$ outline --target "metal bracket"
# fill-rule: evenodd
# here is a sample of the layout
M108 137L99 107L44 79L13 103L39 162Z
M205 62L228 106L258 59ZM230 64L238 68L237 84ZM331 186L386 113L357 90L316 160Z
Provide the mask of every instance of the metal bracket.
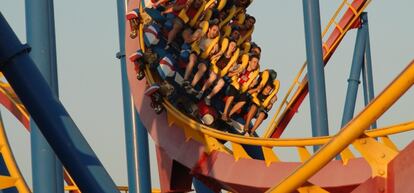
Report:
M125 56L125 53L117 52L116 55L117 60L118 59L125 58L126 54Z
M0 65L6 64L7 62L11 60L15 57L23 53L28 53L31 51L31 47L29 45L25 44L21 45L15 47L12 47L6 51L2 52L0 52Z

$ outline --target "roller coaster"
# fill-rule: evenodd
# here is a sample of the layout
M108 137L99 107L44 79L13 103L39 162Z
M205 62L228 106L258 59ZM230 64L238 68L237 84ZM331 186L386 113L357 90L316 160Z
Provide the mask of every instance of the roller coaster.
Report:
M124 41L120 48L125 52L118 57L125 62L125 73L133 103L133 109L139 114L140 122L155 143L160 182L160 188L140 191L165 192L191 192L193 183L201 183L203 188L194 185L197 192L234 192L247 193L262 192L361 193L374 192L401 193L414 191L414 187L411 182L412 174L413 142L400 151L389 136L414 130L414 122L407 122L376 129L375 121L393 105L414 84L414 60L375 98L369 87L372 81L369 46L367 13L365 11L371 0L342 1L325 28L319 35L321 42L319 46L322 66L326 65L350 29L358 31L347 97L348 110L344 111L343 126L338 134L330 136L319 136L297 139L280 138L282 134L298 110L308 93L315 92L313 85L315 80L307 62L303 64L285 96L278 101L279 105L267 126L262 126L265 131L263 137L257 134L247 135L238 126L245 124L245 117L241 116L229 122L218 119L223 107L210 107L197 97L186 95L182 87L184 73L176 70L187 64L183 61L183 52L175 41L166 47L172 25L171 20L154 7L148 7L144 1L127 1L121 15L125 25L120 25ZM30 119L34 120L65 168L64 177L66 182L65 191L73 193L86 192L133 192L131 187L117 187L108 174L60 102L52 92L29 56L30 46L21 44L5 19L0 15L0 66L5 80L0 81L0 101L20 122L30 133ZM26 193L31 192L16 164L1 120L0 127L0 151L2 159L0 163L0 191ZM227 0L202 0L202 4L193 18L185 14L186 8L177 15L185 24L206 34L211 25L212 9L223 11ZM232 28L227 27L229 22L243 22L246 18L238 6L234 5L227 10L228 15L217 23L223 34L215 39L224 51L227 47ZM360 81L362 71L366 107L357 115L353 116L355 105L355 83ZM282 161L274 150L283 147L296 148L300 161ZM248 54L251 45L245 39L237 43L238 47L235 55L241 58L238 62L247 64L249 59L242 56ZM201 58L207 58L212 47L199 52ZM304 7L314 8L313 1L304 1ZM221 97L212 103L217 104L227 99ZM278 90L278 83L273 89L275 95ZM308 151L315 146L318 151ZM175 6L172 0L169 5ZM250 36L253 30L245 35Z

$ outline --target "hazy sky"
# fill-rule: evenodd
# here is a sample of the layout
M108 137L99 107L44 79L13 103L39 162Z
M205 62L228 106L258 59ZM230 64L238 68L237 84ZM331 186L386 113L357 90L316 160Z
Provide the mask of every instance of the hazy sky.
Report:
M126 170L120 73L120 62L114 57L118 49L118 38L116 1L78 0L67 1L59 0L55 2L55 11L58 69L60 92L60 98L68 111L104 165L118 185L127 185ZM258 18L253 39L262 47L263 53L261 64L265 68L275 69L281 82L281 87L278 97L282 99L306 57L303 24L302 1L256 0L249 9L249 13ZM375 1L367 8L368 12L375 84L375 92L379 93L397 76L414 57L414 31L412 9L414 2L409 0L398 1ZM338 132L342 116L343 107L355 40L356 30L352 30L347 35L333 56L325 70L330 134ZM9 138L19 165L29 184L31 185L30 136L8 111L2 111ZM0 0L0 10L9 22L21 40L25 43L25 16L23 0ZM380 127L413 120L412 114L414 91L411 90L377 122ZM309 105L307 98L282 137L311 137ZM322 28L326 25L336 9L342 1L332 1L322 0L320 3ZM405 134L393 137L400 147L404 147L414 136ZM282 153L281 160L297 160L296 152L276 149ZM359 92L356 114L362 109L363 101L362 92ZM157 173L153 173L153 184L158 184ZM157 166L152 155L152 169Z

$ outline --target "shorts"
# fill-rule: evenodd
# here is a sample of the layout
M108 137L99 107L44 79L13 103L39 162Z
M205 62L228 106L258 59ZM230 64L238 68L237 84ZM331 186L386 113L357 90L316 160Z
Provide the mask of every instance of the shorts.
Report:
M199 59L198 64L202 63L206 65L207 69L210 69L211 65L211 64L210 60L206 59Z
M243 93L239 95L238 102L248 102L249 100L249 94L245 92L246 93Z
M230 85L226 91L226 95L236 97L234 98L238 98L240 94L238 90L232 85Z
M185 25L184 21L180 18L179 17L175 17L173 21L175 25L176 24L179 25L181 28L185 26Z
M259 107L256 113L255 118L258 118L260 113L264 113L265 116L264 119L267 119L268 115L268 110L264 109L266 108L260 107Z

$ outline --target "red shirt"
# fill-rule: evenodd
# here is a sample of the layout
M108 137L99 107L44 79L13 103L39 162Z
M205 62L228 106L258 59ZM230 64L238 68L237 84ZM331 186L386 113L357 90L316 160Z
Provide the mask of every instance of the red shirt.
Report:
M190 6L186 13L187 15L190 19L194 17L197 14L198 10L199 9L196 9L191 6ZM178 6L184 5L186 4L188 0L176 0L175 5L180 5ZM181 11L181 10L179 11L175 11L171 13L173 14L178 17L178 16Z
M188 0L176 0L175 5L180 6L181 5L185 5L186 4ZM177 11L173 11L172 14L175 14L173 15L178 16L181 11L181 10Z
M198 11L199 10L192 7L190 7L187 11L186 13L187 15L190 19L194 18Z
M250 74L252 71L248 71L246 68L239 77L238 82L242 85L247 82L248 82Z

